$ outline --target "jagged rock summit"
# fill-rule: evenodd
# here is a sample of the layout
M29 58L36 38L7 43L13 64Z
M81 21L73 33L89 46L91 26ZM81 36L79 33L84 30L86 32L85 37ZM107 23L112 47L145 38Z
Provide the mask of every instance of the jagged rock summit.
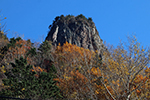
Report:
M62 16L57 16L53 22L53 24L49 26L50 31L49 32L45 40L52 41L52 44L56 46L60 43L62 45L67 41L69 43L77 45L77 46L85 48L91 50L95 51L97 50L99 54L102 50L103 52L104 47L102 39L101 39L93 21L92 22L92 18L87 18L81 14L77 16L76 17L71 15L66 16L60 15Z

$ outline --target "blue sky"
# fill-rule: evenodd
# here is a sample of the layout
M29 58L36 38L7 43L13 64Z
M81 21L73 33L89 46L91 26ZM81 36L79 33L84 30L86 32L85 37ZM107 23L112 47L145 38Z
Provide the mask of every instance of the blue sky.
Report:
M15 33L22 35L24 34L24 39L31 39L33 42L38 41L42 41L42 37L44 40L49 30L48 31L48 27L52 22L56 16L64 15L68 15L69 14L77 16L77 15L82 14L86 16L87 17L92 17L101 38L102 39L108 43L113 44L115 47L119 42L120 40L125 41L127 40L126 37L127 36L135 33L138 40L141 44L145 46L149 46L150 44L149 40L150 36L150 0L0 0L0 7L1 13L4 17L8 17L5 21L7 24L7 29L10 29L7 36L10 38L14 36Z

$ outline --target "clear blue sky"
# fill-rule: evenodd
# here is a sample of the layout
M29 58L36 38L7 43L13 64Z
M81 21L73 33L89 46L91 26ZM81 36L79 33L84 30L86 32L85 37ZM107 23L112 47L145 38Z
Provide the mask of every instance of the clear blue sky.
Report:
M126 37L127 35L136 34L137 38L140 43L145 46L149 46L150 44L149 37L150 39L150 0L0 0L0 5L1 13L5 17L7 17L6 24L7 22L7 29L11 29L8 33L9 38L14 36L13 34L16 32L21 35L24 34L24 39L30 39L34 42L35 41L41 41L42 38L46 39L45 38L48 32L48 27L52 22L56 16L62 15L67 15L69 14L77 16L77 15L82 14L86 16L87 17L92 17L93 20L99 32L100 37L105 41L116 46L119 42L119 40L126 41Z

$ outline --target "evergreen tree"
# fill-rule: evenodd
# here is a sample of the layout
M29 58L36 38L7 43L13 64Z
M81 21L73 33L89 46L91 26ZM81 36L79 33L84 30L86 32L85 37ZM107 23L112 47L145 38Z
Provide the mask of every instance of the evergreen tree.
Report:
M11 64L13 68L12 70L6 72L7 79L4 79L3 81L5 88L0 93L1 97L2 96L16 97L30 99L28 98L35 99L40 99L40 100L44 99L53 98L57 98L61 97L59 90L59 88L55 85L56 81L53 81L53 78L55 78L55 74L54 76L53 72L49 73L41 71L41 72L36 78L37 72L33 70L31 65L27 65L27 60L22 57L19 58L21 59L17 59L16 58L15 63L11 63Z

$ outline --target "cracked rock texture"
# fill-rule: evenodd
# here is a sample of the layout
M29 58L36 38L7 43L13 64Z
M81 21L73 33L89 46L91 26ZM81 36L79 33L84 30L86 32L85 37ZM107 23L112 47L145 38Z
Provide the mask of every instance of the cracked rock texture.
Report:
M61 16L55 18L52 25L49 26L50 31L49 32L46 38L46 40L51 41L54 46L56 46L60 43L62 45L67 41L69 43L74 44L80 47L84 47L83 48L95 51L97 50L99 54L104 50L107 49L104 46L102 39L101 39L97 30L94 23L91 18L85 18L82 14L75 17L70 15L66 16L61 15Z

